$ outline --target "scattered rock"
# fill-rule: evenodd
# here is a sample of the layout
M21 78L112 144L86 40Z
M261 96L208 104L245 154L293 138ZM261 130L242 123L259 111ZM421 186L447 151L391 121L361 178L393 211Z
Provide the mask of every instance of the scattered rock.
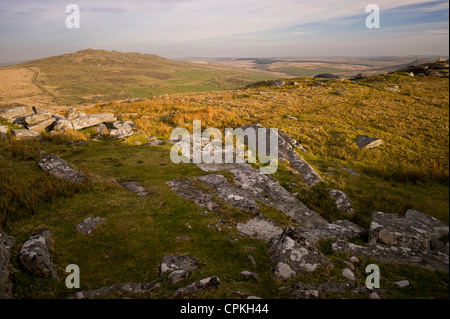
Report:
M168 279L171 280L172 283L175 284L183 280L189 276L190 275L190 271L188 270L177 270L172 272L168 275Z
M278 225L270 219L266 217L259 216L248 221L244 224L240 223L237 224L237 229L242 233L248 236L256 238L261 240L265 242L268 242L275 237L281 235L283 229Z
M330 190L329 194L330 194L339 210L347 214L353 215L355 212L350 201L345 193L339 190Z
M381 299L379 295L377 294L379 293L373 292L370 294L370 299L377 300L377 299Z
M368 77L368 76L362 73L360 73L355 76L348 79L351 81L360 81Z
M247 271L243 271L240 273L243 277L247 278L251 278L257 281L259 281L259 277L256 273Z
M135 193L139 196L144 196L148 195L148 192L146 192L145 188L141 186L135 181L131 181L129 182L125 182L119 183L122 187L131 192Z
M12 136L19 140L34 140L39 139L41 138L39 133L35 131L31 130L23 129L12 129L11 132Z
M184 199L192 201L199 206L206 207L211 210L215 210L213 209L218 205L212 201L213 195L203 193L201 190L197 189L195 185L188 179L176 179L167 183L172 189L172 190Z
M269 85L269 87L281 87L286 85L286 82L282 81L279 81L275 82Z
M406 67L393 72L392 73L398 72L399 73L412 73L416 76L422 77L423 76L445 77L449 77L449 61L444 59L438 59L437 61L429 63L419 64L415 63Z
M299 231L289 225L281 235L273 239L270 247L271 259L274 265L274 274L277 280L290 278L290 277L305 273L314 271L321 266L332 266L332 263L312 244L304 238Z
M71 182L75 183L79 183L84 182L86 178L83 173L77 171L69 166L66 161L54 155L45 155L40 158L38 165L44 170L56 177L61 179L65 179Z
M410 284L411 283L407 280L404 280L400 281L394 283L400 287L400 288L404 288L409 286Z
M50 248L50 238L54 235L47 229L45 229L30 237L23 245L20 250L20 254L19 258L22 264L26 271L32 274L42 277L52 277L58 279L57 273L54 269L53 261L51 261Z
M82 117L84 117L88 115L83 111L79 111L75 108L71 108L66 112L65 117L67 119L72 119Z
M350 262L353 264L358 265L360 264L360 260L355 256L351 256L353 257L350 257Z
M248 255L247 257L250 263L254 266L256 266L256 262L253 256L252 255Z
M362 149L365 148L372 148L377 147L383 144L383 142L381 139L367 136L363 135L361 135L357 137L357 143L358 147Z
M355 281L356 279L355 275L354 274L351 269L347 268L344 268L342 271L342 276L347 279L351 281Z
M161 274L163 274L167 272L171 272L179 270L183 270L190 271L197 269L197 264L195 259L191 257L186 256L174 255L169 255L171 256L166 256L162 258L161 265Z
M142 294L151 292L162 286L158 283L121 283L113 286L105 287L95 290L91 290L79 292L75 294L74 298L79 299L86 299L100 297L110 295L116 292L121 291L137 294Z
M13 237L9 236L4 232L0 230L0 299L14 299L13 290L13 285L10 279L10 269L11 271L10 260L11 250L15 243L15 239Z
M92 217L88 218L78 225L76 227L77 231L84 234L90 234L95 227L100 223L104 221L104 218L96 217Z
M220 279L215 276L211 276L213 277L206 278L191 284L185 287L179 289L174 292L173 298L192 294L200 291L207 288L214 287L218 287L220 284Z
M130 121L120 121L113 123L113 128L110 132L110 136L113 138L118 139L130 136L136 133L136 127L134 123Z

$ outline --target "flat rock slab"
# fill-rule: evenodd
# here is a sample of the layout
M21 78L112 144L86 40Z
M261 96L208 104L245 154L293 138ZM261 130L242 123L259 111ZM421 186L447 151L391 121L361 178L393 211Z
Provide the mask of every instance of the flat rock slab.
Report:
M323 182L323 180L317 172L297 153L293 147L299 143L293 143L293 139L280 132L276 133L274 130L265 128L257 124L256 124L239 127L244 130L253 129L256 134L256 149L263 153L268 154L270 153L271 140L270 139L271 132L276 134L278 141L278 158L282 158L288 160L293 168L301 174L308 187L312 187ZM266 149L260 151L259 142L259 138L264 139L265 136ZM245 143L248 144L248 139L245 139Z
M321 253L314 244L311 243L299 232L295 228L288 226L281 235L273 239L270 247L271 259L274 266L274 275L277 280L281 280L302 274L312 272L323 266L333 266L330 260Z
M234 174L234 185L231 186L241 193L244 191L249 195L245 198L250 198L272 207L283 213L297 223L309 227L316 227L326 225L329 223L318 214L307 207L288 191L282 187L276 179L268 175L262 174L248 164L198 164L199 168L207 172L214 172L227 170ZM221 186L216 184L215 189L219 189ZM229 189L228 185L226 188Z
M185 178L186 179L177 179L167 182L171 189L181 197L187 200L192 201L199 206L208 208L210 210L214 210L218 205L213 202L213 194L206 194L197 188L190 180Z
M369 149L370 148L374 148L379 146L383 144L383 142L381 139L364 135L361 135L357 137L357 143L358 147L362 149L365 148Z
M173 298L180 297L196 293L204 289L213 287L217 287L220 285L220 281L218 277L214 276L208 278L206 278L191 284L185 287L179 289L174 292Z
M13 237L9 236L4 232L0 230L0 299L14 299L13 290L13 285L10 279L10 273L11 269L10 262L10 258L11 248L15 245L15 240Z
M79 183L84 182L86 178L84 174L72 168L68 165L66 161L54 155L45 155L40 158L38 165L44 170L56 177L61 179L65 179L71 182L75 183Z
M405 247L414 251L425 252L430 250L432 240L438 241L440 237L449 233L449 227L432 217L423 213L413 210L408 210L404 217L400 217L394 214L387 214L380 212L376 212L372 214L372 218L369 235L369 242L373 244L378 243L387 246L398 246Z
M11 132L12 136L20 140L35 140L40 139L40 134L37 132L32 130L24 129L12 129Z
M223 175L216 174L212 174L196 178L201 182L215 190L217 195L230 205L239 209L246 212L255 213L259 213L259 205L255 202L253 198L249 193L244 190L233 187L227 180Z
M88 218L78 225L76 227L77 231L84 234L90 234L95 227L100 223L104 221L104 218L96 217L92 217Z
M70 130L78 130L99 125L99 124L113 122L117 121L113 114L109 113L102 113L98 114L92 114L84 116L67 119L61 119L57 121L54 130L58 132Z
M347 220L339 220L335 222L321 227L312 228L300 227L296 227L296 231L306 238L309 242L314 244L321 240L330 238L346 240L355 239L361 239L367 235L367 230Z
M370 244L367 246L361 246L341 240L338 240L332 244L332 252L346 252L379 261L388 264L398 264L414 266L425 268L434 271L436 270L445 272L449 272L449 256L441 253L429 253L415 252L408 248L393 246L388 248L377 244Z
M45 113L39 113L30 115L25 117L24 120L24 121L27 126L27 127L34 126L38 124L49 120L52 119L52 114L48 112L43 112Z
M14 107L16 108L0 109L0 120L6 121L9 122L13 122L16 118L24 116L28 114L28 113L25 107Z
M330 190L329 194L335 202L336 205L339 210L347 214L352 215L356 212L354 210L350 201L345 193L339 190Z
M259 216L255 218L250 220L248 220L245 224L241 223L237 223L237 229L242 233L248 236L259 239L265 242L268 242L273 239L273 238L282 234L283 230L282 228L269 218Z
M131 192L135 193L139 196L144 196L148 195L148 192L146 192L145 188L140 185L136 182L134 181L130 181L132 182L125 182L119 183L122 187Z
M151 292L161 286L159 283L122 283L116 285L100 288L96 290L90 290L79 292L75 294L74 298L79 299L86 299L100 297L110 295L116 292L121 291L127 292L135 294L142 294Z
M19 258L22 264L26 271L32 274L36 275L40 277L49 277L58 278L57 274L54 268L53 262L51 261L50 248L50 238L54 235L47 229L45 229L30 237L22 246L20 250Z

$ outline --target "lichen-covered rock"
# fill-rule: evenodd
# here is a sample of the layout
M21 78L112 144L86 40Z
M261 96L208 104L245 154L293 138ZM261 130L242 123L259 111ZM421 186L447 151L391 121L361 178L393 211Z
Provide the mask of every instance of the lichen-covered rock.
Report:
M259 216L255 218L250 220L245 223L238 223L237 228L240 232L248 236L256 238L261 240L265 242L269 242L271 240L275 237L281 235L283 229L273 221L267 217Z
M195 259L191 257L187 256L173 255L169 255L171 256L166 256L162 258L161 265L161 274L163 274L167 272L171 272L179 270L186 270L191 271L197 269L198 267Z
M76 227L77 231L84 234L90 234L95 227L104 220L104 218L96 217L91 217L89 218L88 218L78 225Z
M0 230L0 299L14 299L13 290L13 285L10 279L10 268L11 270L10 261L10 252L15 243L15 239L13 237L9 236L4 232Z
M335 202L336 205L339 210L347 214L352 215L356 212L354 210L350 201L345 193L339 190L330 190L329 194Z
M39 132L43 132L47 130L51 130L51 129L56 121L56 119L55 118L51 118L47 120L34 125L27 126L29 130L35 131L41 133Z
M32 130L24 129L12 129L11 132L12 136L19 140L35 140L40 139L40 134L37 132Z
M334 265L324 255L297 230L289 225L281 235L273 239L270 247L271 259L274 266L274 274L277 280L287 279L293 276L314 271L320 267Z
M49 120L52 119L52 114L48 112L43 112L45 113L39 113L30 115L25 117L24 121L27 126L27 127L34 126L38 124Z
M151 292L162 286L158 283L121 283L113 286L105 287L95 290L82 291L75 294L74 298L79 299L86 299L105 296L110 295L119 291L127 292L135 294L142 294Z
M25 107L20 106L20 107L9 108L5 109L0 109L0 120L6 121L9 122L13 122L16 118L24 116L26 116L28 113Z
M110 136L117 139L127 137L132 135L136 133L136 127L134 123L130 121L117 121L119 122L115 122L112 124L113 128L110 132Z
M78 130L98 125L102 123L107 123L117 121L113 114L109 113L101 113L99 114L90 114L85 116L72 118L68 119L61 119L57 121L54 130L58 132L70 130Z
M314 244L323 239L331 238L338 239L347 240L361 238L365 237L367 235L367 231L363 228L347 220L339 220L335 222L321 227L313 227L309 228L303 227L297 227L296 231L300 233L310 242Z
M50 240L53 235L47 228L30 237L22 246L20 250L20 254L19 258L25 270L32 274L42 277L52 277L58 279L57 273L54 269L53 261L52 263L51 259L50 248L51 243Z
M200 291L204 289L213 287L217 287L220 285L220 281L218 277L214 276L208 278L206 278L191 284L185 287L179 289L174 292L173 298L192 294Z
M250 195L249 193L243 190L233 187L227 180L223 175L216 174L212 174L196 178L201 182L215 190L217 195L230 205L246 212L255 213L259 213L259 206Z
M279 184L279 182L269 175L262 174L248 164L197 164L203 171L211 172L227 170L234 174L234 185L231 186L240 192L244 191L248 193L248 197L279 210L294 221L307 227L316 227L326 225L329 223L318 214L307 207L288 191Z
M168 279L171 280L172 283L175 284L183 280L189 276L191 272L188 270L177 270L172 272L168 275Z
M75 108L71 108L66 112L65 117L67 119L72 119L82 117L84 117L88 115L83 111L79 111Z
M408 248L414 251L425 252L425 253L431 249L431 242L433 238L437 242L441 236L448 234L449 227L432 217L414 210L408 210L404 217L400 217L394 214L387 214L380 212L376 212L372 214L372 218L369 235L369 242L374 244L379 243L388 246L399 246Z
M45 155L40 158L38 165L44 170L56 177L61 179L65 179L71 182L75 183L84 182L86 178L83 173L77 171L69 166L67 162L57 156L53 155Z
M408 248L399 246L394 246L388 247L377 244L370 244L366 246L361 246L341 240L338 240L332 244L332 252L346 252L352 254L358 255L365 258L369 258L375 260L388 264L398 264L422 267L431 270L437 270L447 272L449 272L449 256L441 253L432 252L432 251L426 253L414 251Z

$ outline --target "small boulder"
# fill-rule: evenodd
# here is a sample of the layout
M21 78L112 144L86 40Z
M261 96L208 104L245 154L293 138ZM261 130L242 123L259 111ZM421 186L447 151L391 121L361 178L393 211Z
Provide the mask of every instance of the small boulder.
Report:
M407 280L403 280L401 281L395 282L395 284L401 288L404 288L409 286L410 284L411 283Z
M130 181L132 182L124 182L120 183L120 186L131 192L135 193L139 196L144 196L148 195L148 192L146 192L145 188L141 186L136 182L134 181Z
M35 131L31 130L23 129L12 129L11 132L12 136L19 140L36 140L41 138L39 133Z
M0 120L6 121L9 122L13 122L16 118L24 116L26 116L28 113L25 107L21 106L19 107L10 108L4 109L0 109Z
M161 274L163 274L167 272L171 272L179 270L186 270L191 271L197 269L197 264L195 259L191 257L187 256L173 255L169 255L171 256L166 256L162 258L161 265Z
M280 236L274 238L270 247L271 259L274 265L274 274L277 280L283 279L287 279L293 276L314 271L318 268L324 266L332 266L332 262L322 254L315 245L311 243L295 228L288 226Z
M351 269L347 268L344 268L342 271L342 276L347 279L351 281L355 281L356 280L356 276L354 274Z
M358 147L362 149L365 148L369 149L370 148L374 148L379 146L383 144L383 142L381 139L364 135L361 135L357 137L357 143Z
M32 274L42 277L52 277L58 279L57 273L54 269L53 261L51 261L50 248L50 240L53 235L48 229L45 229L30 237L22 246L20 250L20 254L19 258L25 270Z
M257 274L253 272L246 271L242 271L240 274L244 277L247 278L251 278L257 281L259 281L259 277L258 274Z
M330 194L339 210L347 214L352 215L356 212L354 210L350 201L345 193L339 190L335 190L330 190L329 194Z
M69 166L67 162L57 156L53 155L45 155L40 158L38 165L44 170L56 177L61 179L65 179L71 182L75 183L84 182L86 178L83 173L77 171Z
M104 218L96 217L91 217L89 218L88 218L78 225L76 227L77 231L84 234L90 234L95 227L104 220Z

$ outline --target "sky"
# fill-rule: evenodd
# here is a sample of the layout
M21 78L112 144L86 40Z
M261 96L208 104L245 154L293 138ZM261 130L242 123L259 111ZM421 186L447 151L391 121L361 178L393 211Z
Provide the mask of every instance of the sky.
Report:
M449 2L439 0L281 0L66 0L0 0L0 62L27 60L73 52L89 48L155 54L170 58L197 57L288 57L433 55L449 56ZM373 3L380 7L380 28L367 29L366 24L366 7ZM67 29L66 24L66 7L70 4L77 4L80 10L80 28Z

